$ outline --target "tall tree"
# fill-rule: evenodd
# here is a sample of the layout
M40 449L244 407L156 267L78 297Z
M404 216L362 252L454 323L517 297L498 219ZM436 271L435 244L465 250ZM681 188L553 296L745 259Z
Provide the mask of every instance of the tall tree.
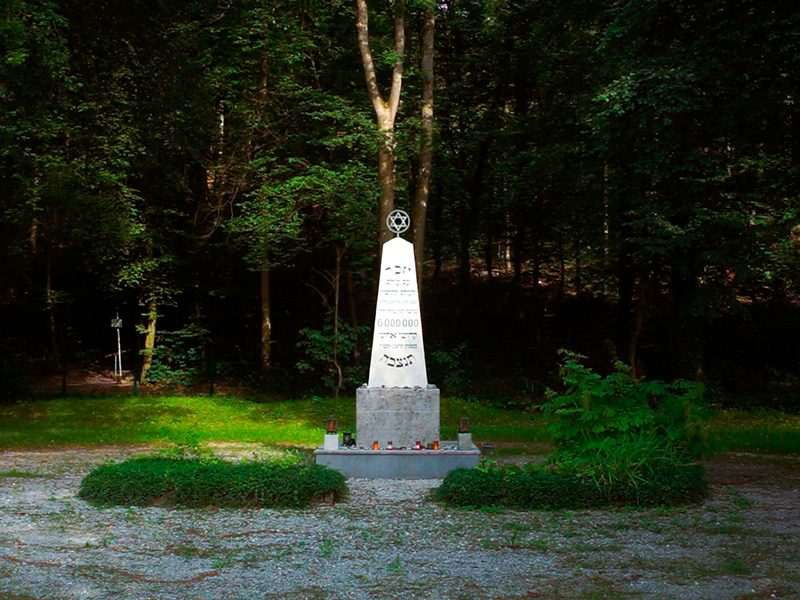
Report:
M395 190L395 122L400 101L405 53L405 0L394 0L394 51L391 57L393 62L391 85L387 99L383 98L370 45L369 22L369 12L367 0L356 0L358 47L365 76L368 93L375 113L378 129L378 177L381 189L378 212L380 231L379 240L381 244L391 238L391 234L386 225L386 218L394 208Z
M374 218L365 224L360 212L376 190L365 182L364 153L373 140L368 132L369 124L361 111L354 109L346 94L351 92L352 80L342 77L341 61L357 59L356 50L341 34L353 31L339 18L342 3L289 2L268 8L257 6L250 10L250 17L240 20L229 36L243 51L229 67L236 85L225 85L231 95L225 99L226 122L237 128L226 153L239 155L244 169L235 206L238 214L231 224L246 243L248 263L261 272L261 363L266 370L272 363L271 270L291 268L316 253L337 255L339 264L356 265L365 249L353 241L353 231L374 231ZM328 270L314 265L310 279ZM296 267L297 277L305 277L300 267Z
M776 131L790 131L798 109L789 99L796 94L796 55L787 52L787 31L797 24L798 13L774 1L750 3L690 2L672 5L658 2L619 2L605 30L602 48L608 78L599 95L599 108L593 120L597 138L609 167L609 183L618 208L618 235L621 271L626 273L620 294L621 320L630 321L634 280L660 282L668 292L670 320L669 334L674 370L683 377L705 377L704 348L708 341L708 326L717 316L743 309L737 297L743 283L761 280L765 285L763 265L771 263L771 244L796 223L798 188L791 178L794 144L785 136L775 136ZM776 184L782 193L771 193Z
M412 213L413 241L415 252L416 270L420 294L422 290L423 265L425 250L425 233L432 172L434 133L434 40L436 13L436 7L430 3L424 8L420 46L421 102L421 115L418 170L416 180L415 195Z

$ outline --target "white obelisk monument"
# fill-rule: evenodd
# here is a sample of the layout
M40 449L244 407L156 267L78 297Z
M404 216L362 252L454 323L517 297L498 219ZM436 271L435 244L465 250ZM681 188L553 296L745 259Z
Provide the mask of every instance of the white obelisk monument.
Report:
M395 210L387 217L387 227L398 236L383 245L368 383L356 390L356 447L320 448L315 451L316 463L338 470L347 477L419 479L444 478L452 469L476 467L480 459L480 451L471 442L465 447L440 440L440 398L438 388L427 383L419 297L413 245L399 236L409 228L410 220L406 212Z
M359 446L366 447L376 442L383 449L391 441L394 448L409 447L419 441L423 446L439 439L439 389L428 384L423 341L422 325L413 244L398 236L408 229L410 221L406 212L395 210L387 217L387 225L397 236L384 244L382 248L378 294L368 383L357 390L357 438Z

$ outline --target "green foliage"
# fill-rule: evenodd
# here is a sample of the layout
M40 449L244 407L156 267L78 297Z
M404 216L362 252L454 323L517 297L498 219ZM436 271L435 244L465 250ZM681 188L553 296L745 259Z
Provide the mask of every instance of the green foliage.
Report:
M158 343L152 352L152 362L147 374L148 381L157 384L162 384L172 386L187 386L197 382L204 375L204 365L201 359L202 345L202 340L199 333L195 327L191 326L185 329L174 332L163 331L158 334Z
M328 318L322 330L306 328L299 331L298 353L299 359L295 366L302 373L313 374L321 379L325 389L336 390L338 376L334 360L334 335L332 321ZM353 389L366 380L366 366L354 364L354 351L357 346L364 346L364 340L370 335L370 327L366 326L355 328L346 322L340 321L338 331L337 361L342 369L342 379L343 387Z
M618 362L613 373L603 378L579 362L586 357L562 349L563 361L559 369L566 389L560 394L550 391L543 409L554 417L547 428L556 446L552 461L559 469L593 479L598 484L612 484L637 485L650 480L659 469L683 465L709 451L707 424L710 415L703 403L703 389L700 384L683 381L668 383L657 381L648 382L635 379L626 366Z
M6 0L0 10L0 199L0 322L9 322L9 344L38 359L50 343L41 303L45 286L56 324L97 347L95 309L156 301L183 317L202 314L218 337L242 336L230 345L254 342L241 333L253 320L247 268L276 270L274 365L294 363L285 335L310 322L302 289L291 284L330 267L331 250L346 248L345 267L361 285L348 297L361 311L371 296L378 187L374 172L377 131L364 89L348 2L226 2L224 11L214 2L98 3ZM704 347L715 336L701 325L762 306L795 304L800 280L797 137L798 12L791 3L502 1L460 0L456 5L436 6L436 144L425 263L436 265L437 285L456 264L466 290L483 261L493 263L492 279L514 278L506 303L486 319L486 332L513 313L523 335L548 338L549 291L609 297L626 316L648 280L661 289L641 296L642 340L666 334L670 348L659 347L660 360L691 378L712 350ZM409 1L403 103L396 125L397 206L406 206L417 186L420 74L416 59L419 13L437 3ZM393 19L373 4L370 29L376 63L386 69L402 58L393 52ZM470 373L450 355L431 356L444 392L464 393ZM185 382L194 377L192 362L157 347L154 377ZM783 326L792 339L767 344L797 365L796 326ZM467 323L473 301L453 323ZM748 362L738 353L735 368Z
M647 480L634 484L620 481L606 482L600 485L575 473L543 470L533 466L520 467L490 465L482 468L453 470L447 475L441 486L433 491L432 496L435 500L462 507L494 507L545 510L579 509L606 506L634 506L638 507L671 506L699 502L707 496L707 487L703 468L698 465L665 466L655 469Z
M111 505L202 507L212 506L221 507L301 508L313 501L328 495L339 497L345 492L345 479L339 472L314 464L304 464L253 462L230 463L215 459L179 459L163 457L144 457L117 464L101 466L82 479L78 497L96 504Z

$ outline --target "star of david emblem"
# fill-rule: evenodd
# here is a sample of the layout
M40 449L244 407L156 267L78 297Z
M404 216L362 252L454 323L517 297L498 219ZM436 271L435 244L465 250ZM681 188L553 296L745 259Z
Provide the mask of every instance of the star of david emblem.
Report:
M409 229L410 223L410 217L405 211L399 210L393 210L387 217L386 222L388 229L399 236L402 233Z

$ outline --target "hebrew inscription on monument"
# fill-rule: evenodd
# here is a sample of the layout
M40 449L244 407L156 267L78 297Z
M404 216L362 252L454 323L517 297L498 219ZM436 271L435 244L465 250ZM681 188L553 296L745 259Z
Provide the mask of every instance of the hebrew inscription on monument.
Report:
M368 387L427 387L427 379L417 281L415 271L413 244L399 237L386 241L383 247L369 375Z

